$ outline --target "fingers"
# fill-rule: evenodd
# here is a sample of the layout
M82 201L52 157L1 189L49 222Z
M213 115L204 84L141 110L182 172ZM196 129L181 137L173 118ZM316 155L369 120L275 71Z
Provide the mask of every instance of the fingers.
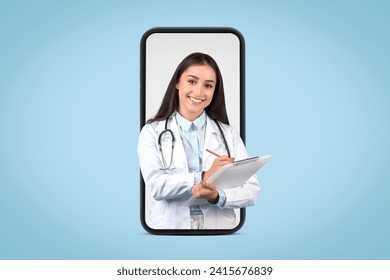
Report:
M214 184L211 183L201 182L193 186L192 191L193 197L198 198L205 198L209 200L214 200L218 195L218 193Z
M201 181L200 183L203 189L209 190L213 191L217 189L216 188L214 184L213 183Z
M216 170L223 166L234 162L235 161L231 158L225 156L221 156L221 157L216 158L213 163L211 168Z
M210 177L220 168L226 165L234 162L234 158L230 158L226 156L222 156L215 158L215 159L211 167L208 171L205 172L203 179L205 181L207 181L209 177Z
M221 157L217 157L214 161L213 164L224 165L229 164L234 162L234 159L232 158L230 158L226 156L219 156Z

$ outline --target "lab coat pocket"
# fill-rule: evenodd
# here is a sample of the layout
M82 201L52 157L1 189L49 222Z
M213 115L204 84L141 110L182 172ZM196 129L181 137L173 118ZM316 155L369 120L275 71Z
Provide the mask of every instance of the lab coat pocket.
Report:
M151 228L155 229L159 229L164 228L168 221L167 220L167 215L163 215L168 212L167 205L167 204L163 202L161 203L162 202L158 203L157 203L154 208L150 211L149 220L148 218L149 222L148 224Z
M218 142L218 139L214 138L213 137L213 141L209 141L209 142L205 144L205 149L207 149L214 152L219 155L225 155L227 154L225 150L226 150L224 145L223 142ZM214 161L216 158L216 156L210 153L206 152L204 154L204 161L203 159L204 164L203 168L204 170L208 170L212 165Z
M220 155L227 155L227 152L224 143L223 138L216 134L215 133L208 143L205 143L205 148L210 150Z
M236 215L234 211L234 209L221 209L215 207L215 206L211 206L209 207L204 209L205 217L205 227L208 229L232 229L236 227L237 226Z
M236 227L237 226L237 222L236 220L237 218L234 209L221 209L221 211L219 213L220 224L221 228L230 229L232 229Z

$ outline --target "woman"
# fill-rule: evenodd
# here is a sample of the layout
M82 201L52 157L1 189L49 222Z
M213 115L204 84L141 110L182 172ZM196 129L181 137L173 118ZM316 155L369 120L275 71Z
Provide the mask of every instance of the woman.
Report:
M169 84L159 110L155 117L149 120L140 133L138 148L138 155L142 174L146 187L156 202L151 211L147 225L154 229L234 229L237 225L234 208L241 208L254 205L260 189L258 182L255 176L249 179L244 185L229 189L220 190L212 183L207 182L208 178L222 166L248 157L244 144L238 134L229 124L225 103L224 91L222 78L218 65L211 56L201 53L194 53L187 56L178 66ZM210 150L221 156L216 156L206 151Z

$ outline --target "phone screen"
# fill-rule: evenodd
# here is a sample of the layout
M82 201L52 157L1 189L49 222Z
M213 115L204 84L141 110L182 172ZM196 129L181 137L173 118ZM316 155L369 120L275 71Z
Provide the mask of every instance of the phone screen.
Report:
M230 124L239 134L245 144L245 106L244 39L240 32L231 28L154 28L147 31L141 39L141 48L140 121L141 130L149 119L153 118L158 111L173 75L179 64L190 54L198 52L211 56L217 63L222 77L225 97L226 109ZM170 197L165 204L160 199L156 200L146 185L141 172L140 181L141 205L141 222L146 231L155 234L222 234L235 232L243 225L245 217L245 208L238 208L233 211L219 214L212 218L216 221L204 227L204 220L200 222L203 226L196 228L188 228L180 222L185 211L181 210L176 211L171 209L175 203ZM180 163L174 162L175 158L171 153L177 153L180 148L177 139L180 135L170 135L162 142L169 142L161 152L157 147L159 143L155 143L155 152L163 154L164 158L158 154L158 159L166 161L166 165L161 172L165 174L178 176ZM198 217L197 212L202 212L202 219L209 219L208 211L190 204L187 211L192 211L191 219L195 221ZM228 225L218 222L218 215L230 215L234 221ZM174 147L171 146L172 136L175 140ZM167 226L164 225L163 220L168 220ZM167 129L172 130L169 122ZM179 212L176 219L175 212ZM161 135L155 135L157 139Z

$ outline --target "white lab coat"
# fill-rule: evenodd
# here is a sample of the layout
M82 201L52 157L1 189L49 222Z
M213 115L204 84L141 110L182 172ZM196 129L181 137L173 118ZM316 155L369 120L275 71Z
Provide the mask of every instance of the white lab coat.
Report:
M224 190L226 197L226 202L221 208L209 203L204 199L193 199L191 190L194 184L194 173L189 174L187 160L176 121L172 114L168 122L168 129L172 130L176 140L174 149L172 167L168 170L164 170L163 162L158 143L158 138L161 132L165 130L165 121L154 122L144 126L140 133L138 147L138 154L141 171L145 182L146 189L156 202L151 210L149 217L146 221L149 227L156 229L190 229L190 205L199 205L204 214L204 223L205 229L234 229L237 225L234 208L241 208L254 205L260 188L256 175L249 179L244 185ZM206 148L222 155L227 155L223 139L217 126L213 120L207 116L207 121L203 153L203 170L208 171L216 156L206 152ZM232 157L236 160L244 159L248 157L244 144L235 129L228 125L220 123ZM171 153L171 139L168 133L164 133L162 139L162 148L167 165L170 165Z

